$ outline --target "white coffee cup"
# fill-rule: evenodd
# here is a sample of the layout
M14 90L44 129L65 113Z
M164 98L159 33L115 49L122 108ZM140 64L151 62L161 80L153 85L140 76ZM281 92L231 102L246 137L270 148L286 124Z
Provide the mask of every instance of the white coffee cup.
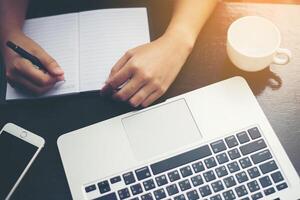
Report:
M234 65L243 70L248 71L258 71L262 70L267 67L272 63L280 65L284 65L288 63L291 58L291 54L290 50L280 48L281 38L280 32L276 26L269 20L265 18L257 16L246 16L239 19L232 23L228 30L227 35L227 52L229 57Z

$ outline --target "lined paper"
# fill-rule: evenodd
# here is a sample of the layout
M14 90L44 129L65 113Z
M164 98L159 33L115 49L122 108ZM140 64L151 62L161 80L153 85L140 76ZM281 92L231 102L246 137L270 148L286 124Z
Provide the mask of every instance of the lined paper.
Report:
M50 91L41 96L42 97L65 94L70 93L79 92L79 57L78 20L78 13L71 13L73 14L68 14L32 19L26 20L24 26L23 32L28 36L38 43L41 46L57 61L64 71L66 81L57 83ZM14 89L7 83L6 100L15 99L32 98L32 96ZM27 47L22 47L25 49Z
M142 44L146 43L150 41L147 14L146 8L127 8L125 9L111 9L88 11L79 13L80 39L80 91L99 90L104 84L109 74L112 67L123 54L128 50Z
M146 8L123 8L121 9L109 9L89 11L32 19L25 21L24 30L25 34L27 35L39 44L57 61L64 71L66 81L58 83L48 92L40 97L42 97L88 91L99 90L103 85L108 76L113 65L123 56L126 51L139 45L149 42L150 38L148 25L147 12ZM32 98L34 97L16 90L7 84L6 100L15 99Z

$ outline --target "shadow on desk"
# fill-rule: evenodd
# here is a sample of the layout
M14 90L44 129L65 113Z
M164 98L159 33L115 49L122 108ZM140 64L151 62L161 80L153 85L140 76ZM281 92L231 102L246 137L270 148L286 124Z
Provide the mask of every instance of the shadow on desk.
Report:
M232 64L229 59L225 62L224 66L228 66L224 69L224 73L223 71L225 77L234 76L241 76L245 78L250 86L255 96L259 96L266 88L269 88L273 90L279 90L282 85L282 80L279 75L273 72L272 73L271 67L268 67L261 71L255 72L249 72L243 71L239 69Z

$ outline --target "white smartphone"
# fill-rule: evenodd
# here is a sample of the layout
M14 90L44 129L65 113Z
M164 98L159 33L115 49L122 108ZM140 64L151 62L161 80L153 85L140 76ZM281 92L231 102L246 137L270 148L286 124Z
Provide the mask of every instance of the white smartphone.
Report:
M43 147L45 143L44 139L39 136L28 131L18 126L11 123L7 123L3 128L0 133L0 199L8 200L11 196L24 176L39 153Z

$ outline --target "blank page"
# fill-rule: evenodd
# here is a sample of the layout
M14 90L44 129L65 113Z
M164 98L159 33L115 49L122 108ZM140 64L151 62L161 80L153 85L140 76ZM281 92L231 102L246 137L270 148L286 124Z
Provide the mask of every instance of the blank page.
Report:
M35 41L47 51L59 64L65 72L65 77L66 81L57 83L50 91L40 97L65 94L70 93L79 92L79 60L78 33L79 35L78 26L78 13L74 13L72 14L68 14L46 17L31 19L25 21L24 30L25 34L27 35ZM34 97L19 91L18 91L13 88L8 84L7 85L6 99L13 99L30 98ZM27 47L22 47L25 49Z
M80 41L80 91L100 90L109 74L112 67L123 54L128 50L142 44L146 43L150 41L147 14L146 8L125 8L120 9L108 9L83 12L79 13Z

